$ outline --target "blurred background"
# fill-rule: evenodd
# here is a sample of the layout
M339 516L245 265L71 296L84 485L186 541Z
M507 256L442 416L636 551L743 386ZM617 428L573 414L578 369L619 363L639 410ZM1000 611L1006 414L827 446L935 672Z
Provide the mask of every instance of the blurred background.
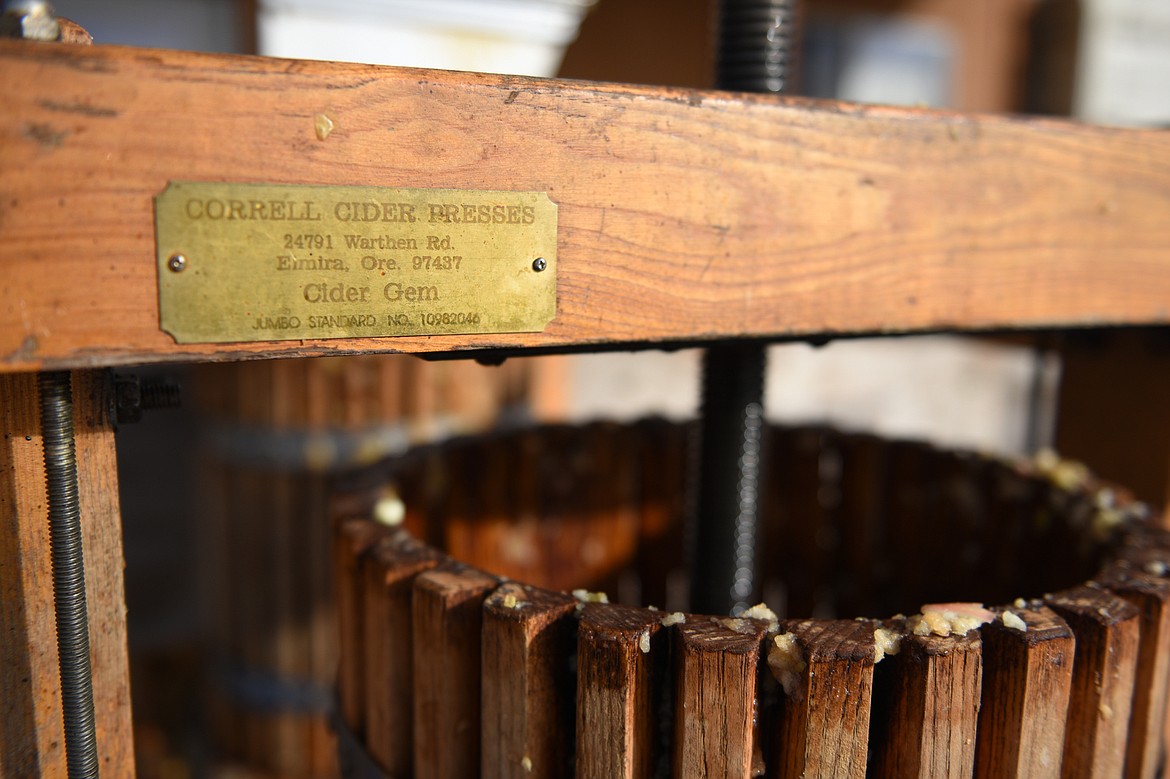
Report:
M336 652L325 515L329 476L424 440L526 421L631 420L651 413L681 420L695 415L699 391L699 354L686 350L514 359L498 367L391 356L286 361L139 371L144 377L177 376L186 390L184 409L158 413L118 432L139 775L175 779L197 776L336 776L337 769L325 714L331 704ZM1023 455L1053 445L1163 506L1170 472L1170 425L1162 408L1170 395L1169 340L1161 330L1128 330L1057 337L1010 335L968 338L939 335L776 345L769 350L766 405L769 418L790 422L812 422L1006 455ZM710 88L714 77L714 0L56 0L56 11L87 28L99 43ZM804 4L799 95L984 112L1046 113L1114 125L1161 125L1170 119L1170 3L1151 0L807 0Z

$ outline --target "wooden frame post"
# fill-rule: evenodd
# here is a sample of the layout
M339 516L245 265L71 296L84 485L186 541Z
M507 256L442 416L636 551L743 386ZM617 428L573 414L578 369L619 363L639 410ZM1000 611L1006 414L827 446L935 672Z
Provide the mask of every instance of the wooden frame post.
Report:
M66 769L49 541L49 525L36 374L21 373L0 376L0 425L3 429L0 469L0 776L64 776ZM134 777L121 524L112 422L109 418L109 389L101 371L73 372L74 417L80 497L99 768L103 777Z

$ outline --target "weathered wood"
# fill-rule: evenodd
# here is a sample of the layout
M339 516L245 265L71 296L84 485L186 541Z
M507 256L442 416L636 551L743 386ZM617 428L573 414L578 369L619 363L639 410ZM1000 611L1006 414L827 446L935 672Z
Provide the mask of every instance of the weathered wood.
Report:
M541 566L547 564L536 548L537 518L533 513L521 513L516 497L520 482L531 483L535 480L523 476L520 442L511 437L500 439L490 436L453 446L443 457L443 473L447 483L447 510L433 523L444 541L444 547L453 558L479 567L502 577L542 585L548 581Z
M882 510L884 514L884 548L896 572L893 577L891 592L892 600L884 605L882 612L909 611L921 603L935 601L935 585L931 580L932 570L922 562L931 559L931 543L935 536L930 530L937 516L937 487L935 481L939 464L936 450L922 441L893 441L888 446L887 481Z
M1163 575L1170 571L1170 529L1152 524L1147 524L1127 533L1117 554L1118 560L1131 568L1157 575ZM1166 712L1163 736L1163 752L1170 756L1170 712Z
M0 196L6 240L0 252L0 291L11 304L0 310L0 368L12 372L40 367L374 351L440 351L841 333L1170 321L1170 135L1163 131L1103 129L1068 123L705 92L98 46L45 46L5 40L0 45L0 87L6 102L0 121ZM558 315L542 333L179 346L159 328L152 198L174 179L525 190L546 191L559 206ZM313 117L330 115L336 128L323 142L314 136Z
M580 615L578 638L576 728L576 776L580 779L632 779L651 776L659 756L655 740L657 720L654 705L664 673L666 662L665 634L660 637L662 613L610 604L587 604Z
M831 611L831 604L818 602L828 589L824 585L835 550L827 548L824 540L836 536L834 507L822 501L822 454L831 436L827 429L811 427L779 430L763 438L764 455L772 470L771 478L764 479L761 512L761 540L764 551L760 556L765 580L770 576L783 582L786 601L783 611L788 615L801 618L812 616L818 609Z
M1126 753L1126 738L1134 691L1133 687L1139 650L1140 614L1135 606L1103 590L1086 587L1078 587L1047 597L1046 603L1069 624L1075 634L1075 653L1062 773L1063 777L1115 777L1123 775Z
M988 458L961 451L936 451L937 467L934 474L935 508L924 527L927 538L926 559L940 562L932 567L935 578L924 595L935 601L995 603L1005 599L983 576L986 559L996 552L981 545L986 524L985 495L980 491L989 462Z
M975 776L985 779L1060 777L1073 670L1074 636L1067 623L1045 606L1010 610L1024 621L1026 631L1006 626L999 620L982 627L983 655L982 703L979 713Z
M331 570L335 561L320 550L337 544L324 498L329 473L366 464L404 449L414 433L447 433L485 424L506 375L472 362L433 363L422 374L412 369L424 362L404 355L372 355L301 360L270 360L201 367L191 393L201 399L202 421L210 430L203 452L217 479L230 483L241 499L223 502L216 510L225 514L200 524L201 530L222 521L232 530L207 545L220 557L235 556L239 563L219 570L218 611L247 610L241 619L211 634L209 647L223 667L250 675L250 684L226 686L223 701L244 724L218 728L227 716L217 712L215 748L226 758L246 762L251 769L291 777L316 775L313 766L337 760L327 722L328 691L336 684L345 719L360 734L364 679L360 662L341 664L345 678L338 678L338 629ZM377 503L392 504L393 487L378 485L349 496L350 516L369 516ZM418 538L426 538L425 516L413 497L430 489L428 480L417 481L402 526ZM406 412L427 413L426 418L405 419ZM345 640L361 635L345 629ZM248 690L267 692L265 696L248 695Z
M575 598L559 593L511 583L500 586L484 603L482 678L482 776L486 779L528 779L532 777L552 779L571 775L574 750L574 680L570 662L575 640Z
M37 378L30 373L0 378L0 427L4 433L0 454L0 674L0 774L7 776L65 776L65 758L49 541L49 527ZM108 413L107 386L99 373L73 373L74 422L93 685L99 768L104 775L132 777L135 770L130 713L130 695L123 581L123 560L113 432Z
M636 448L629 445L630 434L614 424L595 424L582 427L554 426L460 445L446 460L453 465L453 510L443 528L445 547L453 558L470 563L500 576L559 590L579 588L613 590L617 572L630 564L636 555L639 527L634 501Z
M362 565L364 556L381 540L391 534L391 529L368 520L350 519L341 521L335 535L334 550L339 642L339 665L337 677L339 713L349 729L360 738L364 734L366 673L364 660L365 638L364 602L365 582Z
M303 510L304 536L311 548L318 550L309 560L305 576L305 587L310 594L306 598L312 612L307 616L308 630L309 680L327 680L319 690L327 691L336 688L339 666L339 639L334 590L337 585L333 568L333 560L327 552L333 542L334 527L326 486L323 478L301 482L299 496L295 498L314 510ZM318 710L310 720L311 762L307 769L312 776L334 776L338 770L338 741L335 728Z
M675 684L673 776L679 779L695 779L714 776L747 779L759 765L759 747L755 726L758 698L758 673L761 657L761 644L766 628L765 624L752 620L717 619L713 617L688 616L686 622L675 627Z
M786 623L785 631L794 635L806 666L793 690L782 699L775 751L778 757L769 768L768 776L779 779L855 777L861 779L866 771L875 654L874 637L876 623L869 621L839 620L807 620Z
M125 565L122 544L122 526L118 487L114 426L109 416L110 406L109 386L100 371L73 372L74 425L86 574L86 591L100 771L107 775L134 776L134 760L124 578Z
M892 566L884 558L878 539L884 518L882 514L885 465L885 448L882 440L873 435L842 435L840 505L841 538L836 575L839 596L838 601L839 614L875 614L875 590L881 586L882 569L887 579Z
M884 709L873 708L872 719L881 721L882 736L873 739L875 777L970 777L974 769L976 736L981 684L981 642L977 633L959 637L922 636L908 635L903 640L899 654L883 661L878 671L893 677L891 694Z
M1096 331L1086 335L1070 334L1061 341L1060 358L1061 363L1055 445L1062 454L1091 464L1094 472L1133 491L1138 498L1162 509L1170 506L1170 414L1166 413L1165 399L1170 393L1170 337L1164 329L1128 329L1105 332ZM1170 522L1170 515L1164 515L1163 522Z
M1039 590L1031 589L1037 582L1034 572L1036 561L1023 554L1034 527L1045 514L1043 506L1047 485L1035 480L1023 478L1011 469L991 467L980 488L988 500L985 528L979 546L984 552L984 575L994 590L1008 592L1007 598L980 600L989 603L1011 601L1023 595L1032 596L1050 590L1050 585L1044 582Z
M689 450L688 442L690 427L659 420L646 420L639 425L638 452L640 459L638 469L641 475L640 496L639 539L637 543L637 570L641 588L641 602L671 610L685 608L685 598L678 597L671 585L686 576L686 522L688 494L685 487Z
M0 578L3 637L0 643L0 730L0 767L5 775L65 774L65 760L50 558L48 513L36 375L24 374L0 378L0 415L5 429L0 464L0 509L4 521L0 544Z
M412 583L417 575L439 563L441 559L437 553L403 533L380 543L367 554L363 562L363 571L365 580L364 609L365 618L364 653L366 684L365 742L370 754L390 776L412 776L414 743Z
M1128 779L1151 779L1161 773L1164 760L1163 734L1165 730L1170 679L1170 580L1146 572L1130 570L1122 566L1112 566L1093 580L1138 608L1140 612L1140 637L1132 709L1128 732L1125 772Z
M481 640L483 601L498 581L493 577L453 562L423 573L414 580L413 620L414 650L414 776L418 779L474 779L479 776L481 723L480 716Z

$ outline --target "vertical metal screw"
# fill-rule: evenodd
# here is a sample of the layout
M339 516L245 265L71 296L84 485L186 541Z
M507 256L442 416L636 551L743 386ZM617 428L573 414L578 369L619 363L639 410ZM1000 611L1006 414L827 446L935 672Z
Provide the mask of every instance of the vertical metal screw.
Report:
M167 266L170 271L177 273L182 271L186 267L187 259L182 253L176 253L169 258L167 262Z
M535 272L540 272L544 271L547 267L547 262L543 257L539 257L532 261L532 267Z
M692 611L709 614L742 612L760 593L755 571L755 547L758 534L758 506L762 468L763 394L766 363L764 346L753 342L709 347L704 356L699 460L701 464L692 555ZM716 82L718 88L762 92L789 92L792 86L800 0L719 0L719 39Z
M82 536L71 377L68 372L40 373L39 380L51 556L67 771L68 777L97 777L99 765L94 711Z

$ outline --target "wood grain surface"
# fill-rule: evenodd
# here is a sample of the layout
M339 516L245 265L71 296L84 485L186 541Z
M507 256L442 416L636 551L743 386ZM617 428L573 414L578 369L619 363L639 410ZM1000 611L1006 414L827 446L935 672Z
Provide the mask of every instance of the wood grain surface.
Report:
M1011 610L1024 621L1026 631L1008 627L998 620L982 627L983 655L982 703L979 712L975 776L987 779L1060 777L1073 669L1074 636L1067 624L1049 608L1041 607Z
M368 520L352 518L339 522L334 541L335 583L337 602L337 627L339 635L339 662L337 684L339 714L349 729L359 737L364 735L366 679L364 657L365 616L364 605L365 581L363 571L363 559L373 546L393 532L389 528Z
M570 662L576 639L575 609L578 602L571 596L513 583L502 584L485 602L483 629L482 680L482 778L487 779L555 779L573 774L575 682Z
M1046 598L1048 605L1070 625L1076 638L1072 687L1066 727L1066 742L1062 774L1067 779L1083 777L1117 777L1123 775L1126 756L1126 739L1132 704L1140 638L1139 610L1128 602L1106 591L1087 587L1077 587Z
M578 634L576 746L576 778L581 779L629 779L652 776L656 761L656 727L660 721L655 715L656 685L665 673L655 673L655 666L664 671L669 649L659 637L661 613L642 609L604 604L587 604L581 613Z
M786 632L795 635L807 666L796 689L782 700L777 749L779 757L766 776L782 779L813 778L832 779L852 777L862 779L866 774L875 653L874 638L875 623L871 621L837 620L807 620L786 623Z
M803 335L1170 321L1170 132L1104 129L1060 121L972 115L708 92L111 47L46 46L0 41L0 145L0 227L7 238L0 246L0 370L366 351L420 352L710 340L737 336L798 337ZM542 191L559 205L557 317L541 333L178 346L159 328L152 198L176 179ZM330 116L335 130L323 141L313 133L317 114Z
M1164 760L1164 741L1170 680L1170 580L1144 571L1131 570L1122 565L1114 565L1094 580L1139 609L1140 637L1132 709L1128 733L1125 770L1127 779L1151 779L1161 774Z
M49 528L37 379L31 374L0 378L0 426L4 435L0 451L0 762L0 776L65 776L66 771L49 537ZM120 518L112 425L107 416L107 386L99 374L77 371L73 376L74 417L94 699L99 771L108 776L133 777L135 772L131 718Z
M364 662L366 677L365 704L365 737L369 752L387 774L394 776L412 776L414 747L413 668L413 625L412 608L413 580L422 572L436 566L441 560L439 554L404 534L380 542L363 559L365 589L363 604L365 617L364 640Z
M456 563L448 563L419 575L414 582L413 630L414 644L414 738L416 779L475 779L480 776L481 696L481 637L483 601L498 582L494 577Z
M883 706L875 705L871 716L880 722L878 729L882 735L872 737L874 756L872 775L879 777L959 778L971 776L974 770L976 733L981 689L982 646L978 633L965 636L905 636L899 654L884 661L878 669L895 683Z
M686 622L675 627L675 696L673 762L673 776L679 779L698 779L709 777L748 779L760 765L755 721L758 703L758 674L761 661L761 645L766 629L765 623L743 619L734 620L688 614Z

